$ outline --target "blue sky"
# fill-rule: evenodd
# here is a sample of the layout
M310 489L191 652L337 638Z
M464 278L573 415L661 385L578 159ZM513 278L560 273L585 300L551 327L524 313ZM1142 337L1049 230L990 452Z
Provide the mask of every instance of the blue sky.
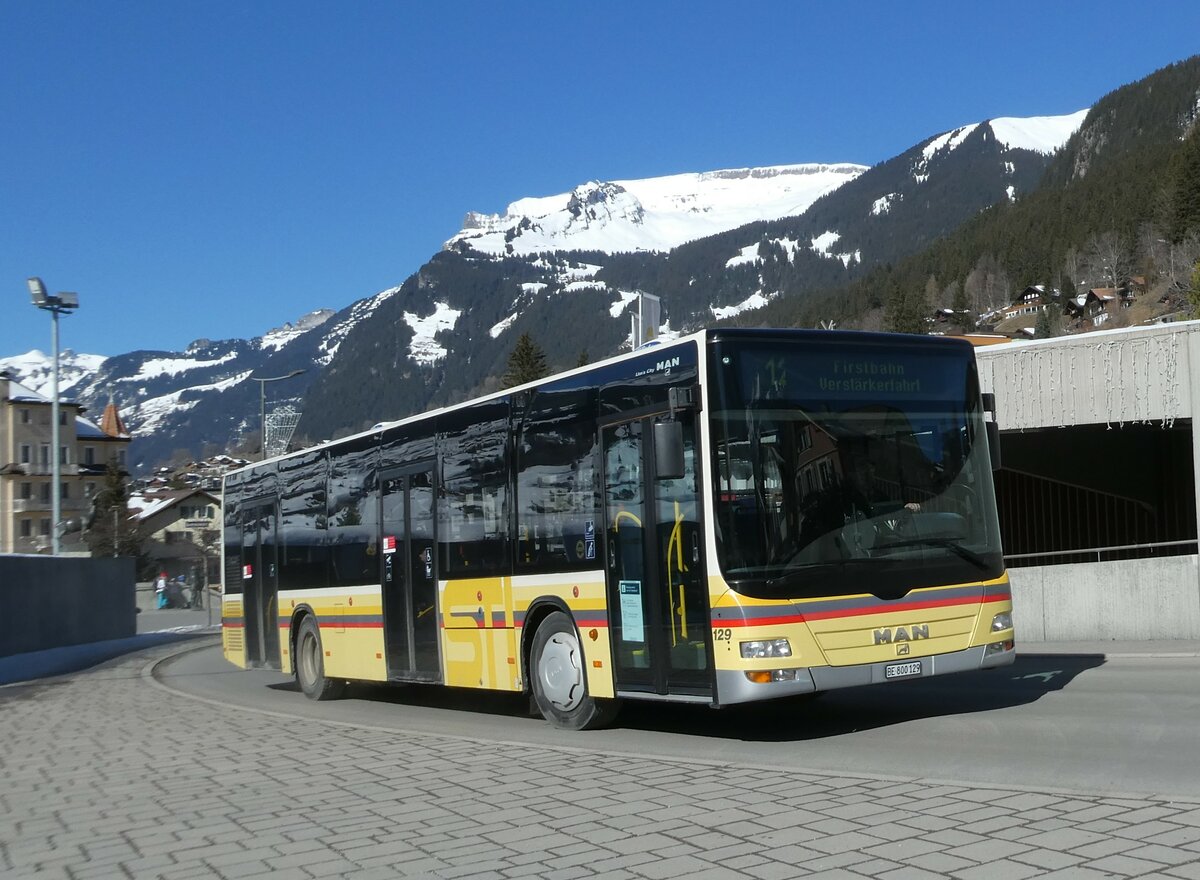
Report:
M0 357L50 347L50 319L29 305L25 277L39 274L51 290L77 290L82 309L62 322L63 347L109 355L137 349L180 350L195 338L252 337L319 307L337 309L403 281L459 229L466 211L500 212L516 198L561 193L589 179L629 179L689 171L802 162L880 162L936 133L993 116L1063 115L1090 105L1109 91L1200 50L1200 2L813 3L605 2L322 3L299 0L114 3L0 0L0 303Z

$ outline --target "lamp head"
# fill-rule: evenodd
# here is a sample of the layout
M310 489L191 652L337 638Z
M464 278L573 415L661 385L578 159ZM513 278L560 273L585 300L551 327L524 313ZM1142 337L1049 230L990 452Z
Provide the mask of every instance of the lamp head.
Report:
M40 307L45 305L48 299L45 286L41 279L37 277L29 277L27 282L33 304Z

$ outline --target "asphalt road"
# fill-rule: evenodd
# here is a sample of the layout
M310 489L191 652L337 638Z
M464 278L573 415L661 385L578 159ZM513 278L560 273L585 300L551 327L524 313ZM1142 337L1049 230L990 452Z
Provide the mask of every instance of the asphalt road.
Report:
M826 772L1098 794L1200 798L1200 657L1106 657L1101 654L1027 654L1005 669L827 693L814 700L782 702L721 710L663 704L627 703L613 729L580 733L559 732L529 713L527 702L513 696L417 686L355 686L341 702L314 703L305 699L290 680L273 671L240 671L224 661L215 646L184 653L157 668L156 677L173 690L209 700L302 719L335 719L385 730L468 737L499 743L566 747L611 754Z

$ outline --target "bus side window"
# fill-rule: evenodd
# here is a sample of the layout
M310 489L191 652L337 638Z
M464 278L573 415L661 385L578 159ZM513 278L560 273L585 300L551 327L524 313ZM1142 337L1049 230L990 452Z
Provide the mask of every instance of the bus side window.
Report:
M595 425L596 393L592 388L550 388L537 389L522 423L518 447L517 493L518 530L517 567L527 571L590 568L599 566L595 538L598 504L596 485L597 434Z
M508 555L507 457L508 439L508 400L500 400L480 404L455 413L439 425L442 465L441 489L438 495L438 536L443 574L453 577L472 577L507 573Z

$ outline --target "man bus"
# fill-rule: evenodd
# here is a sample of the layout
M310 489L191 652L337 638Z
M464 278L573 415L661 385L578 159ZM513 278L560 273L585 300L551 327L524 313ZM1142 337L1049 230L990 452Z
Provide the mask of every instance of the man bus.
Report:
M413 682L529 693L550 723L575 730L605 724L621 700L666 700L721 706L1011 664L1015 657L1010 587L1003 564L992 476L996 423L986 419L971 344L949 338L821 331L712 329L462 404L378 426L355 436L249 466L225 478L223 641L225 656L240 667L271 667L296 676L304 693L315 700L337 697L348 681Z

